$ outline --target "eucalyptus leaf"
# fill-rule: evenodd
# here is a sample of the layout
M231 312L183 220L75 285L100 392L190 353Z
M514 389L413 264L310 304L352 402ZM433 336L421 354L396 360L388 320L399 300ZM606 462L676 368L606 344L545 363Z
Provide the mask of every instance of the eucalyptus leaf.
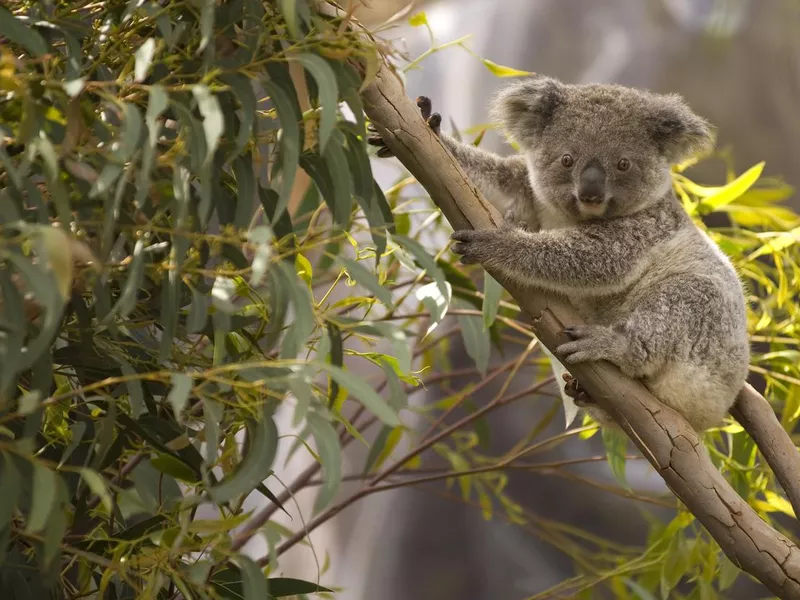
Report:
M247 422L248 436L248 450L235 471L207 491L214 502L218 504L228 502L237 497L247 495L269 476L277 448L278 434L275 424L271 415L265 409L258 421L252 421Z
M222 81L231 87L236 99L241 105L239 120L239 127L236 138L234 151L233 149L227 161L230 161L240 154L250 140L253 130L257 108L257 100L253 88L252 80L241 74L233 73L231 74L226 74L220 77ZM299 141L296 146L299 148Z
M436 263L420 243L406 236L400 235L396 235L391 238L404 249L411 253L414 258L426 271L434 280L442 296L449 303L451 296L451 289L443 272Z
M52 511L57 507L57 476L55 472L38 463L33 464L33 492L31 496L31 504L25 531L28 535L41 532L45 527Z
M135 61L134 80L137 82L142 82L146 77L152 63L153 58L155 54L155 49L156 43L154 38L147 38L136 52L135 55Z
M253 157L249 152L238 157L233 164L237 187L237 197L236 210L234 220L234 224L238 229L247 228L254 213L257 200L256 193L257 195L256 180L253 165Z
M291 57L291 59L300 62L303 66L315 79L319 93L319 105L322 112L319 129L319 142L320 152L324 152L335 125L338 102L338 86L335 73L324 59L318 55L307 53L301 53Z
M112 511L113 503L112 498L106 483L100 474L88 468L84 468L80 470L81 476L84 480L91 491L99 497L107 511Z
M293 324L284 338L280 354L282 358L295 358L315 327L315 320L310 293L307 286L299 282L296 272L282 260L270 270L269 275L274 276L277 285L281 285L290 299L294 312L294 319Z
M117 354L110 355L120 366L122 373L125 377L125 385L128 391L128 396L133 417L137 418L148 411L144 401L144 395L141 382L138 373L128 361Z
M22 494L23 484L22 477L12 455L4 451L0 453L0 459L2 459L0 471L0 486L4 492L0 496L0 531L4 530L11 520L15 509L18 505Z
M202 293L197 288L192 288L192 299L186 324L187 333L192 334L201 332L205 327L208 317L208 313L210 302L208 296Z
M484 288L483 290L484 296L482 308L484 327L489 328L494 322L496 318L503 289L502 287L488 272L484 271Z
M263 572L254 561L243 555L239 555L236 559L242 571L243 593L245 600L262 600L268 597L269 591L267 580Z
M41 57L48 53L48 46L44 39L39 33L23 23L12 14L7 8L0 6L0 30L4 37L22 46L36 57Z
M137 206L141 207L151 188L150 176L156 157L156 148L161 130L159 119L169 105L169 98L164 88L159 83L150 87L145 118L148 134L148 139L143 151L140 169L137 173L136 184L137 189L134 198L134 202Z
M182 413L188 402L189 395L192 389L193 381L191 377L183 373L175 372L171 374L172 387L167 399L172 407L177 422L182 422Z
M298 107L294 89L290 86L286 89L280 80L267 80L263 83L274 104L280 119L281 129L280 145L281 151L281 189L278 202L271 219L273 224L281 217L287 206L292 191L299 162L301 147L300 129L298 123L302 118Z
M188 133L189 143L189 155L192 171L199 172L204 166L208 166L207 159L212 154L208 150L208 146L206 140L206 133L203 125L193 116L192 112L183 102L171 97L170 102L170 106L176 113L183 129Z
M627 436L622 431L618 431L605 427L601 429L603 442L606 452L608 463L614 476L617 480L624 488L629 489L625 474L626 459L626 455L628 440Z
M483 325L481 317L470 315L459 314L458 318L466 350L469 356L474 360L477 369L481 376L485 377L487 372L490 352L490 343L489 332Z
M80 445L87 428L86 422L82 421L76 421L71 425L70 430L71 439L64 451L58 465L59 468L65 464L75 450Z
M52 274L42 269L42 265L35 265L25 258L15 253L10 253L6 256L22 277L28 289L32 292L36 302L42 305L45 311L38 335L27 344L27 350L19 359L16 369L20 370L30 367L44 352L48 351L62 318L65 305L64 299L59 292L57 283Z
M314 506L314 514L318 513L329 505L339 488L342 475L342 458L338 435L329 421L319 414L313 412L308 414L307 422L316 443L323 474L323 484L317 496Z
M205 134L207 155L203 161L207 164L211 161L224 131L224 121L220 104L218 99L210 91L208 87L202 84L197 84L192 87L192 92L198 104L199 111L203 117L203 129Z
M197 54L203 52L209 44L213 33L216 9L216 4L215 0L201 0L201 10L199 23L201 36L200 43L197 50Z
M401 423L397 414L381 396L363 379L356 375L339 367L324 363L309 363L309 367L313 366L325 371L342 387L346 389L356 397L359 401L385 424L398 427Z
M392 297L389 289L381 285L376 276L363 266L357 262L340 255L336 259L347 271L350 276L358 283L371 292L386 306L390 308L393 307Z

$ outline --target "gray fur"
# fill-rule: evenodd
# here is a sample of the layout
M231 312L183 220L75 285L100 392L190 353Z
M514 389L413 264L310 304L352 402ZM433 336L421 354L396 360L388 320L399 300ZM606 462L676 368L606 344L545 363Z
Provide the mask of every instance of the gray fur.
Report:
M524 151L521 155L504 159L445 137L445 143L480 189L496 205L527 225L527 231L514 227L501 230L461 231L454 233L455 249L465 263L480 263L516 282L568 296L588 325L568 332L570 340L555 351L565 364L607 359L631 377L640 379L658 399L681 413L699 431L720 424L743 385L748 371L749 349L742 284L729 260L686 215L671 186L670 164L713 145L711 128L675 95L664 96L615 85L568 85L549 78L536 77L501 90L491 111ZM589 165L605 173L604 197L592 196L593 203L580 201L580 175ZM605 425L611 422L596 406L588 411ZM629 167L619 169L623 157Z
M521 155L502 157L469 144L462 143L447 135L440 134L443 143L454 156L470 179L480 190L483 196L519 226L532 230L538 229L534 207L534 196L528 178L528 170L525 158Z

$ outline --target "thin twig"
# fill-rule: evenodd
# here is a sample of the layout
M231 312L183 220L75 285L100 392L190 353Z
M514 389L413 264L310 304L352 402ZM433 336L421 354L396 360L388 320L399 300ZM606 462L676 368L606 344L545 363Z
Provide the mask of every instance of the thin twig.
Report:
M534 393L540 388L550 384L555 380L551 377L529 388L500 401L496 399L483 408L465 417L407 454L383 472L372 479L365 487L319 514L316 518L309 522L304 530L297 532L277 548L276 552L278 556L284 553L303 539L307 535L319 526L332 518L346 508L367 495L380 491L384 491L398 487L399 484L386 484L382 486L377 486L378 483L393 473L410 460L435 444L499 406L504 406L517 399ZM261 558L258 562L262 567L269 563L269 555Z

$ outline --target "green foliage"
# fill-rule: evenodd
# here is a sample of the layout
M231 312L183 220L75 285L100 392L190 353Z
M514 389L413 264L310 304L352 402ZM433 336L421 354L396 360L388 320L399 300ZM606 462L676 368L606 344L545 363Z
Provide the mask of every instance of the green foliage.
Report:
M476 269L457 267L434 236L446 239L446 224L428 199L412 195L407 176L383 192L373 178L359 90L376 71L380 49L347 16L316 12L307 0L244 0L168 2L17 0L0 7L0 386L0 587L9 597L162 598L261 598L326 593L324 568L303 580L276 576L281 555L306 537L308 516L318 525L361 496L390 487L439 480L458 485L455 500L476 506L483 516L526 527L575 560L579 575L558 588L575 596L601 584L619 597L706 597L733 584L738 572L685 511L667 525L654 521L645 547L632 548L538 519L505 492L510 470L536 470L638 501L675 506L675 502L583 479L562 464L530 461L557 444L597 432L593 425L549 436L546 431L560 411L544 356L497 283ZM792 190L762 177L760 164L721 187L700 187L677 168L675 185L690 214L727 213L731 225L707 232L734 260L748 286L751 330L758 349L753 362L788 431L800 420L797 311L800 218L780 203ZM722 472L765 518L792 511L746 435L733 421L708 435L707 444ZM520 398L553 404L502 456L488 455L487 413ZM285 480L286 463L275 460L281 448L305 455L321 478ZM287 500L302 489L315 489L312 507L288 529L275 518L281 510L297 515ZM371 446L364 465L348 473L342 453L353 439ZM624 477L625 445L605 435L608 458L616 477ZM266 557L246 557L239 549L261 532L269 543ZM408 398L426 388L441 391L437 401L411 408ZM449 361L454 344L461 344L472 363L456 370ZM364 479L364 489L347 497L341 484L345 477ZM420 433L408 430L404 416L414 409L425 426ZM499 77L519 75L521 71L483 61ZM443 48L464 46L464 39L437 45L404 68ZM508 392L515 377L525 381L522 392ZM584 460L607 468L605 455ZM255 511L243 507L257 497L263 506ZM424 14L411 21L427 27ZM217 519L198 518L212 509Z

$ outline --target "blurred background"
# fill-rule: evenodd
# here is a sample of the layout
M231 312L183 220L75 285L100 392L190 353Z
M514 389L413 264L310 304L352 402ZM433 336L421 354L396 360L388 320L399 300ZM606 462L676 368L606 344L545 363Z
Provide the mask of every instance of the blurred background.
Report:
M610 82L684 95L692 108L718 126L718 147L731 149L737 173L764 159L765 175L781 177L794 186L800 185L800 3L796 0L443 0L415 3L409 15L424 9L438 44L472 34L467 46L477 55L514 68L547 74L571 83ZM566 479L528 473L511 473L507 492L524 506L532 520L529 528L510 524L499 517L486 522L477 508L445 498L442 484L370 496L312 535L317 550L328 548L332 559L324 581L344 588L342 600L501 600L531 597L574 575L572 560L551 542L563 527L575 526L622 544L645 544L647 514L668 521L672 511L623 498ZM487 121L487 101L502 82L474 56L456 46L434 54L406 75L408 95L428 95L448 131L451 119L461 130ZM494 413L490 421L492 451L507 451L553 403L530 398ZM407 16L381 35L398 42L412 59L431 47L426 28L407 26ZM368 24L379 24L409 4L401 0L364 0L357 14ZM288 574L314 577L319 567L310 548L297 546L281 562ZM664 494L663 482L641 461L628 461L628 480L634 489ZM603 453L602 441L596 436L587 441L575 439L548 453L548 461ZM725 171L720 160L699 166L691 176L700 183L722 184ZM393 160L375 160L374 168L382 186L394 184L403 171ZM574 469L602 485L616 483L605 462L599 462ZM767 597L763 589L740 576L730 598ZM511 152L496 133L489 132L481 145L499 153ZM348 459L356 470L364 462L365 449L350 446ZM490 385L472 399L480 407L498 391ZM462 349L455 348L454 368L471 363ZM436 401L437 389L415 395L418 402ZM553 435L564 429L562 411L549 426ZM294 458L290 463L298 472L308 463ZM310 504L310 495L297 498L300 508ZM787 202L800 209L796 195Z

